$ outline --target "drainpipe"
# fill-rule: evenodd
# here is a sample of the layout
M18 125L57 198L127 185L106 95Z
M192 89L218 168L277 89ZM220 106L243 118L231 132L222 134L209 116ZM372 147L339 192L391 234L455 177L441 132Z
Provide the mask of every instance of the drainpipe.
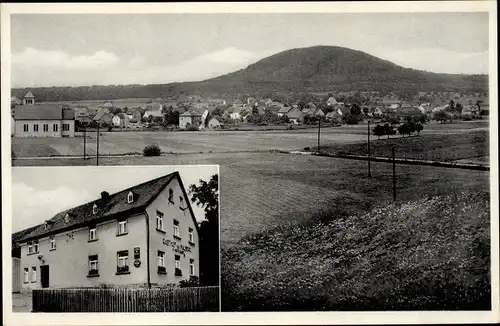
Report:
M144 213L146 217L146 228L147 226L146 232L147 236L146 243L146 256L147 274L147 280L148 288L151 288L150 268L150 231L149 220L149 216L146 210L145 209Z

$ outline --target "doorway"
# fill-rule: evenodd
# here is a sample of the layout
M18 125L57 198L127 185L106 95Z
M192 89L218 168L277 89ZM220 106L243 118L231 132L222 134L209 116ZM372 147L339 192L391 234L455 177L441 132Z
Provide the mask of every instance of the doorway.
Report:
M40 266L41 282L41 287L44 288L48 288L49 286L49 266L47 265L43 265L45 266Z

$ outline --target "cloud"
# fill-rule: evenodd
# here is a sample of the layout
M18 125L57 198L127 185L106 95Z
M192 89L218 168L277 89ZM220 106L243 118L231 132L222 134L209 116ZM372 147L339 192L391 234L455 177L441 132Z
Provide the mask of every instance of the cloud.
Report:
M23 183L13 183L12 188L12 227L14 231L26 228L41 223L51 218L57 213L61 211L81 204L94 199L89 193L81 189L76 190L65 186L60 186L54 189L48 190L41 190L30 187Z
M371 52L374 55L404 67L433 72L438 73L451 73L474 74L488 74L488 69L489 55L488 51L469 53L465 53L450 51L442 49L409 49L395 50L379 49Z
M72 56L65 52L57 50L39 50L32 48L25 48L21 53L12 53L12 61L13 69L18 68L23 69L43 68L41 69L83 70L96 70L118 65L120 61L119 57L114 53L103 51L97 51L91 55L82 55Z

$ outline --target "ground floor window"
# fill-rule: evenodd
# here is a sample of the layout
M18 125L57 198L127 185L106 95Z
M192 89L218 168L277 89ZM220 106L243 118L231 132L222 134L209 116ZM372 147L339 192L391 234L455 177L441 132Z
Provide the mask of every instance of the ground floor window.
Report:
M190 259L190 274L191 276L195 275L195 271L194 260L192 259Z
M158 251L157 261L158 269L158 273L166 273L165 260L165 252L162 251Z
M182 271L180 267L180 255L175 255L175 275L178 276L182 276Z
M31 281L32 283L37 281L37 270L35 265L34 267L32 267Z
M53 132L58 132L58 124L53 124Z
M28 283L29 281L29 268L24 268L24 283Z
M48 132L49 126L48 128L48 124L44 124L43 126L43 130L44 132Z
M98 273L98 255L90 255L89 258L89 275L97 275Z
M28 132L29 130L29 125L28 124L24 124L23 126L23 130L24 132Z
M38 132L39 131L39 127L38 124L34 124L33 126L33 130L34 132Z
M70 129L70 125L65 123L65 124L62 125L62 130L65 131L69 131Z
M128 250L122 250L124 251L119 251L117 254L117 272L120 273L125 273L129 271L128 258Z

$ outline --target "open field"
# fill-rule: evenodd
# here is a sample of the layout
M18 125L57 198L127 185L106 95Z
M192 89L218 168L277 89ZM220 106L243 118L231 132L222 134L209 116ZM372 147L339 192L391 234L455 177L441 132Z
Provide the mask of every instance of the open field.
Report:
M372 156L377 157L391 157L393 146L396 151L396 157L446 162L462 160L484 162L488 162L489 150L488 131L473 131L465 133L443 135L431 134L415 135L410 137L400 138L393 138L387 139L383 136L379 141L376 136L375 139L370 141L370 151ZM338 144L322 146L321 151L326 153L335 154L362 155L368 155L367 142L355 144Z
M365 212L392 199L392 165L384 163L372 163L372 179L367 178L366 162L351 160L322 157L264 152L260 153L223 153L168 155L160 157L142 157L100 158L99 165L220 164L221 214L221 237L223 244L234 244L244 235L286 223L296 223L310 219L312 215L326 209L352 212L356 211ZM455 193L464 190L489 190L489 172L420 166L397 165L397 200L415 200L427 195L431 196ZM46 160L14 160L14 166L25 165L95 165L95 159L87 160L58 158Z
M140 153L147 144L158 144L164 153L188 153L230 152L247 151L290 150L299 150L317 145L317 128L296 130L256 131L208 131L186 132L101 132L99 153L104 155ZM16 157L39 157L63 155L74 156L83 156L83 138L14 138L12 140L13 151ZM332 127L321 129L321 144L349 144L362 142L366 140L366 125ZM427 125L421 135L440 134L454 134L488 129L488 122L481 121L470 123L444 124L431 123ZM96 155L96 133L88 133L86 150L88 155Z

